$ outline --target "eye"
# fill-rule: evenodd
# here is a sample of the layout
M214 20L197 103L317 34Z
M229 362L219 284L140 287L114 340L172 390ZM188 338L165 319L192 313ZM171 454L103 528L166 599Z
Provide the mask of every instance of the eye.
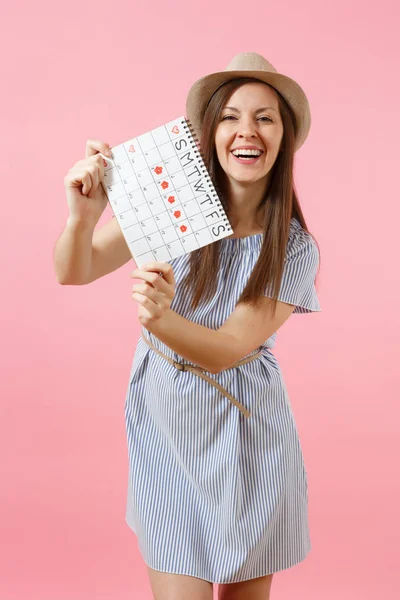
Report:
M223 120L228 120L237 119L235 116L231 115L226 115L220 120L225 121ZM260 116L258 120L262 120L266 121L273 122L271 118L264 116L261 117Z

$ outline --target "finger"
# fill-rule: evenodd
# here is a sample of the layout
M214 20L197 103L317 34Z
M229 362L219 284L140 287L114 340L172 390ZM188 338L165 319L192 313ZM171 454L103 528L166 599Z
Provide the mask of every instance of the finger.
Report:
M141 298L139 293L133 293L132 295L132 299L136 301L137 303L141 305L141 311L143 311L147 314L143 315L145 318L150 320L154 317L153 316L150 311L148 306L143 306L144 297Z
M64 179L65 186L66 185L72 187L78 187L82 185L82 180L85 175L88 169L74 167L74 168L70 170Z
M163 262L151 262L145 264L142 269L147 271L159 273L161 272L164 280L171 285L175 285L175 280L173 270L171 265L167 263Z
M159 291L149 284L145 282L146 283L140 284L135 284L132 288L133 292L136 292L141 294L151 299L155 302L157 302L157 298L160 299L162 295Z
M98 168L96 166L95 168L90 170L89 172L91 177L92 183L92 187L89 194L87 195L90 197L94 197L100 183L99 172Z
M151 317L155 313L157 309L157 305L153 300L139 292L132 292L132 298L141 304L148 311Z
M86 143L86 157L92 156L99 153L102 153L107 156L111 157L112 154L110 145L108 143L97 140L89 139Z
M90 172L86 171L82 178L82 194L84 195L88 195L92 187L92 181L91 177Z
M141 279L147 282L152 286L161 292L168 295L170 292L170 285L163 277L159 275L159 271L155 272L150 271L150 272L143 271L141 268L132 272L132 277L134 278Z

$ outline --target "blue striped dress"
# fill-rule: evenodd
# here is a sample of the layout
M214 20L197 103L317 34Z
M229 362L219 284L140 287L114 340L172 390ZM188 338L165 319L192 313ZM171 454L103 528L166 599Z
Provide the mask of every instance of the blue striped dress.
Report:
M231 583L259 577L291 567L304 559L311 549L308 519L308 485L298 433L280 367L272 352L276 337L276 332L263 344L261 356L250 363L209 376L216 380L252 413L248 419L219 390L193 373L180 371L151 349L140 337L135 352L125 402L126 427L129 464L126 521L137 537L139 550L146 564L155 570L192 576L216 583ZM221 261L217 291L211 301L192 311L187 297L180 293L179 285L189 266L188 255L171 260L176 282L176 291L171 308L185 318L212 329L218 329L232 312L256 262L262 243L262 233L242 238L226 238L221 241ZM291 221L282 282L278 299L296 306L295 314L321 311L314 283L319 260L318 247L294 217ZM188 362L143 328L143 334L162 352L177 361Z

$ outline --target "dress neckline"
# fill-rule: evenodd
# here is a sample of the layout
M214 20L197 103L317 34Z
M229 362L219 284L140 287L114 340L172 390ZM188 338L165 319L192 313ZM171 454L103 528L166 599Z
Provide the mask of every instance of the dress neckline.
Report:
M222 239L231 241L236 240L244 240L250 238L256 237L263 236L263 232L260 233L254 234L252 234L247 236L237 237L226 237Z
M247 235L249 236L233 237L228 237L224 239L245 239L251 237L255 237L263 235L262 231L261 233L253 234Z
M259 238L263 236L265 232L260 232L262 233L252 234L247 236L239 237L226 237L221 239L220 241L232 242L242 240L248 240L252 238ZM290 223L296 227L300 227L300 225L295 217L292 217Z
M221 247L221 252L226 253L224 252L239 251L254 251L259 250L262 244L263 232L258 234L254 234L247 236L233 238L225 237L220 240Z

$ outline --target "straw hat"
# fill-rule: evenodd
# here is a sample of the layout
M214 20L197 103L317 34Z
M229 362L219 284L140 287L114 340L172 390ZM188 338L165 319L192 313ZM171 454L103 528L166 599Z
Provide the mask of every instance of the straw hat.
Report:
M296 123L295 152L299 149L304 142L310 129L311 123L310 109L308 99L299 84L287 76L277 72L273 65L262 56L254 52L238 53L231 61L224 71L212 73L203 77L195 82L189 90L186 103L186 114L193 127L198 138L200 139L201 127L205 111L209 101L214 92L223 84L229 80L240 77L252 77L267 83L274 87L283 96L294 112Z

